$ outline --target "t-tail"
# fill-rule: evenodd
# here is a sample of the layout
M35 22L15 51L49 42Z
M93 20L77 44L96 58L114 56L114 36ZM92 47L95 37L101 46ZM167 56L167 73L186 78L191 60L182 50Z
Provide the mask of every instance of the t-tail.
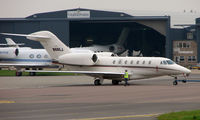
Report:
M68 47L62 42L52 33L49 31L38 31L40 32L36 32L31 34L25 35L27 34L16 34L6 33L2 33L0 34L6 35L19 36L23 36L27 38L28 39L36 41L39 41L49 54L50 55L52 59L56 60L60 57L59 56L65 55L63 54L71 53L71 51L69 47Z
M123 28L121 33L116 44L119 45L124 45L124 43L126 40L129 34L130 28L126 27L124 28Z

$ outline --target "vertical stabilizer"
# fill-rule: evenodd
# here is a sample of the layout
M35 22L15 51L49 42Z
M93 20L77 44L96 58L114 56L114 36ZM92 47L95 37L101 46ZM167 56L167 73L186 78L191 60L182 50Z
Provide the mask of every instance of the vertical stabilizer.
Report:
M60 55L61 56L63 55L71 52L70 48L68 47L62 42L52 33L48 31L40 31L38 32L37 32L30 34L27 36L26 35L27 39L28 39L36 41L39 41L49 54L50 55L52 59L58 59Z
M120 35L116 44L119 45L123 45L128 36L130 29L127 27L123 28L123 29Z
M7 45L11 46L14 45L19 46L10 38L5 38L5 39L7 43Z

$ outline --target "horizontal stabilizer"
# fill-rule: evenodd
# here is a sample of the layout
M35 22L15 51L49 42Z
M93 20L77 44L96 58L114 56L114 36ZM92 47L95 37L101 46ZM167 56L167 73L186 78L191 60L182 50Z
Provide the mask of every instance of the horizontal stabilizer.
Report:
M5 33L0 33L0 34L4 35L15 36L26 37L27 39L31 39L32 40L40 38L41 39L49 39L49 37L48 36L44 36L31 34L19 34Z

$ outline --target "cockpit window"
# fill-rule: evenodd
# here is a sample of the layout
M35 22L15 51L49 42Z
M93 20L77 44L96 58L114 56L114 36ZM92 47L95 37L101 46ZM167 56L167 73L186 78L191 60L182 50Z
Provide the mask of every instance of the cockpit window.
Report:
M166 60L166 62L170 65L175 63L171 60Z
M165 61L162 62L166 65L168 63Z

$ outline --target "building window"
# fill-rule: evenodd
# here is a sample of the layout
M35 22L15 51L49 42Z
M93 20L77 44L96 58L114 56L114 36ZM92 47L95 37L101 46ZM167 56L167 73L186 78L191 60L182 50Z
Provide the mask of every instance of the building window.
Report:
M184 60L184 56L180 56L180 62L183 62Z
M189 32L187 34L187 38L188 40L192 40L193 38L193 33Z
M182 43L179 43L179 48L182 48Z
M196 56L192 56L192 61L196 61Z
M183 43L183 48L186 48L186 43Z
M176 48L179 48L179 43L177 41Z
M188 56L188 62L191 62L192 61L192 57L190 56Z
M190 43L188 41L186 44L186 48L190 48Z

